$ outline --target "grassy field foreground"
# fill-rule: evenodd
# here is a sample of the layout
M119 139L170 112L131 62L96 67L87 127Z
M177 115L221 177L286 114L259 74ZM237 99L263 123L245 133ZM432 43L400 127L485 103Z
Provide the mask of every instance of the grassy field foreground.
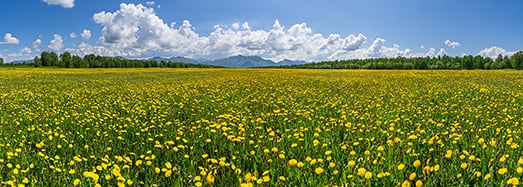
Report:
M215 69L0 69L0 181L2 185L21 186L203 186L333 186L337 185L364 186L458 186L471 184L481 186L518 185L523 174L522 126L523 116L523 71L393 71L335 70Z

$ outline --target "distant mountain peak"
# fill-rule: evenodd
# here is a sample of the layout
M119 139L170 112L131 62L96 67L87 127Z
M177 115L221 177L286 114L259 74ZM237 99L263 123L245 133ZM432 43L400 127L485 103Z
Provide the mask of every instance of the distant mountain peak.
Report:
M285 59L279 62L275 62L271 60L265 59L259 56L253 55L249 56L238 54L240 55L236 55L227 57L214 60L197 60L190 58L179 56L172 57L168 58L160 57L154 57L150 60L162 61L183 62L183 63L204 64L217 66L232 67L248 68L253 67L268 67L275 66L288 65L303 64L307 62L303 61L296 61Z

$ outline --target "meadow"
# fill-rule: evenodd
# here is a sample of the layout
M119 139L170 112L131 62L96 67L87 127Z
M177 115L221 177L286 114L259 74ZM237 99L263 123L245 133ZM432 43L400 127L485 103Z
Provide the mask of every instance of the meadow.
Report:
M0 69L0 183L4 186L469 186L501 186L518 185L523 173L522 127L523 115L523 72L507 70L487 71L317 70L261 69L49 69L5 69Z

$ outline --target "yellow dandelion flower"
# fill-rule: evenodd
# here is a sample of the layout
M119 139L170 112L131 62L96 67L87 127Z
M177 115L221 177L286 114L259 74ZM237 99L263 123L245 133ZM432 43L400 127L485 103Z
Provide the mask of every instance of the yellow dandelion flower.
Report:
M288 161L288 164L291 166L295 166L298 162L296 159L292 159Z
M247 182L250 182L251 180L251 173L250 172L246 174L245 177L244 177Z
M475 171L474 174L474 176L479 177L481 176L481 172L479 171Z
M81 184L81 180L80 179L76 179L73 181L73 185L76 186L80 185Z
M409 175L409 180L413 181L416 177L418 175L414 172Z
M400 186L405 187L411 187L411 185L410 181L406 180L402 183L402 185Z
M415 184L416 187L422 187L423 186L423 182L421 180L417 180Z
M370 172L365 172L364 176L366 180L367 179L373 178L372 177L372 173Z
M491 176L491 174L489 173L484 176L484 180L489 180Z
M263 182L269 182L270 181L270 177L268 175L264 175L266 176L263 176L262 180L263 178Z
M507 173L508 171L508 169L506 168L502 168L498 170L498 174L503 175Z
M304 163L300 161L297 163L297 167L300 168L304 167Z
M433 167L433 171L438 171L440 169L440 165L438 164Z
M417 168L418 167L421 165L421 161L420 160L416 160L415 162L414 160L413 166Z
M195 183L195 186L197 187L201 187L202 186L202 182L199 182L199 181Z
M348 162L348 164L350 167L354 167L356 163L354 163L356 162L352 160Z
M324 169L320 167L318 167L315 169L315 173L318 174L320 174L324 172Z
M469 166L468 165L467 163L461 163L461 166L459 166L463 169L465 169Z
M367 170L364 168L359 168L357 171L357 175L362 176L364 176Z
M210 174L208 175L207 175L206 179L207 183L212 184L214 183L215 179L216 178L212 175Z
M452 157L452 153L454 153L450 150L447 150L445 156L445 158L451 158Z
M405 165L403 164L399 164L397 167L398 170L403 170L405 167Z
M166 170L164 174L165 177L170 177L172 173L172 171L170 170Z
M507 184L511 185L516 186L519 184L519 178L515 177L510 179L507 181Z

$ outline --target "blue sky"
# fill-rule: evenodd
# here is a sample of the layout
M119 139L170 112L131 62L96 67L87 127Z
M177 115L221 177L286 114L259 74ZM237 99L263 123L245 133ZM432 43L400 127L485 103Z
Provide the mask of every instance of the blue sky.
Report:
M167 0L145 1L93 0L4 0L0 10L0 56L8 61L24 59L31 59L42 51L69 52L80 55L92 53L107 56L123 56L133 58L145 58L155 56L183 56L195 58L219 58L234 55L256 55L276 61L287 59L315 61L324 60L405 56L434 56L446 54L452 56L469 54L473 55L494 56L498 54L509 55L523 48L523 1L511 0L486 1L472 0L447 0L431 1L409 0L392 1L388 0L341 0L321 1L275 0L253 1L231 0Z

